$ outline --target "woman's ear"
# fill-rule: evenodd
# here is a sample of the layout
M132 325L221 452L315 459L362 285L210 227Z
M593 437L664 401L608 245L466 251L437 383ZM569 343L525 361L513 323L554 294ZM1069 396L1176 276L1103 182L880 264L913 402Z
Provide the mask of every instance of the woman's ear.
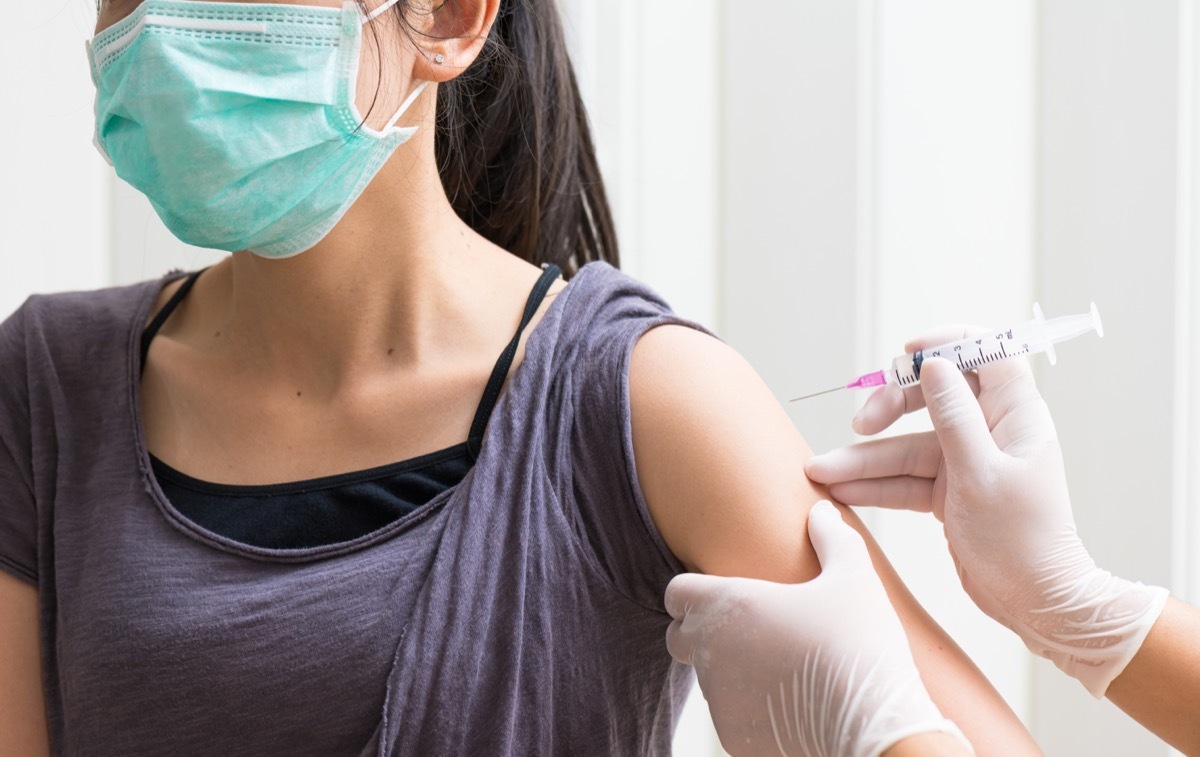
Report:
M476 60L482 49L498 13L500 0L421 0L411 5L409 22L413 30L412 40L416 48L413 75L415 79L443 83L460 75Z

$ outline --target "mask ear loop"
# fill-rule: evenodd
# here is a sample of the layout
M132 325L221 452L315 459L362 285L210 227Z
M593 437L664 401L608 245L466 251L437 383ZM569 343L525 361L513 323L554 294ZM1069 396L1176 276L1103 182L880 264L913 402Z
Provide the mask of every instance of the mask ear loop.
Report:
M387 0L368 14L362 12L361 7L360 8L361 23L364 25L372 21L397 4L400 0Z
M428 81L421 81L401 105L395 114L389 121L385 127L385 131L393 128L404 113L421 94L429 83Z
M392 129L405 112L423 91L427 85L429 81L421 81L406 99L385 126L384 131ZM401 0L387 0L369 13L363 13L360 5L360 17L362 26L369 23L397 4Z

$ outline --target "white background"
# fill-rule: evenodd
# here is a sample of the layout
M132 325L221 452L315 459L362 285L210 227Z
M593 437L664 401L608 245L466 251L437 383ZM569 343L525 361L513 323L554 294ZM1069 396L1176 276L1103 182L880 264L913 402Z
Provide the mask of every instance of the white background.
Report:
M1084 311L1094 299L1105 321L1105 338L1085 337L1060 347L1057 367L1035 360L1063 442L1080 531L1100 563L1121 575L1170 586L1178 596L1200 601L1200 269L1196 251L1197 191L1196 48L1200 30L1192 0L562 0L622 239L627 269L661 290L679 311L710 325L751 360L781 399L825 388L886 363L909 336L948 321L998 325L1027 319L1035 299L1050 316ZM215 256L179 245L163 230L141 197L118 185L91 146L91 89L82 49L93 22L90 0L0 4L0 145L0 317L32 292L107 286L204 264ZM1168 754L1165 749L975 612L957 585L936 525L904 514L872 515L872 528L917 595L981 666L1050 754ZM852 440L847 423L859 398L846 393L788 406L795 423L818 452ZM679 754L717 754L697 697L676 740Z

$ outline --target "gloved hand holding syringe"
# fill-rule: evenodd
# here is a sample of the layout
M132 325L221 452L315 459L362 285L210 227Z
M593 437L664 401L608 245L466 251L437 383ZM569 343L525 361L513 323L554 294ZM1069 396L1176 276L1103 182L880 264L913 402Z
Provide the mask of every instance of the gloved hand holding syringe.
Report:
M1035 319L1010 327L898 356L892 362L890 367L861 375L846 385L794 398L791 403L847 388L866 388L892 384L907 387L919 384L922 363L926 358L939 357L949 360L964 372L976 369L983 365L1008 358L1044 352L1052 365L1056 363L1054 344L1074 338L1093 330L1102 338L1104 330L1095 304L1091 303L1089 312L1046 320L1039 305L1035 303L1033 307Z

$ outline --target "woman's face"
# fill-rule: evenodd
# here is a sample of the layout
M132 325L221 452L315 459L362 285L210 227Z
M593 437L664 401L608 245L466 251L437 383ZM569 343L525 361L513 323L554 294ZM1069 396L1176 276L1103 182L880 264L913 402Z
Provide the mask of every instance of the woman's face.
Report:
M395 20L382 16L371 23L378 25L380 34L363 33L355 103L367 126L378 129L385 125L415 84L406 74L413 55L408 45L402 44L408 37L400 32ZM117 23L134 12L144 0L100 0L96 31L98 33ZM253 4L271 4L339 8L343 7L343 0L253 0ZM368 12L382 4L385 0L365 0L361 5ZM252 0L219 0L226 3L248 3ZM381 56L378 44L388 45L386 52ZM397 40L400 44L390 45L390 40ZM197 0L201 2L214 2L218 0ZM400 125L408 125L403 119Z
M142 0L100 0L99 5L96 32L98 33L118 22L130 14L141 4ZM340 0L253 0L259 4L279 4L336 7L341 7L342 3ZM247 0L221 0L225 2L244 2ZM204 1L216 1L214 0L200 0Z

